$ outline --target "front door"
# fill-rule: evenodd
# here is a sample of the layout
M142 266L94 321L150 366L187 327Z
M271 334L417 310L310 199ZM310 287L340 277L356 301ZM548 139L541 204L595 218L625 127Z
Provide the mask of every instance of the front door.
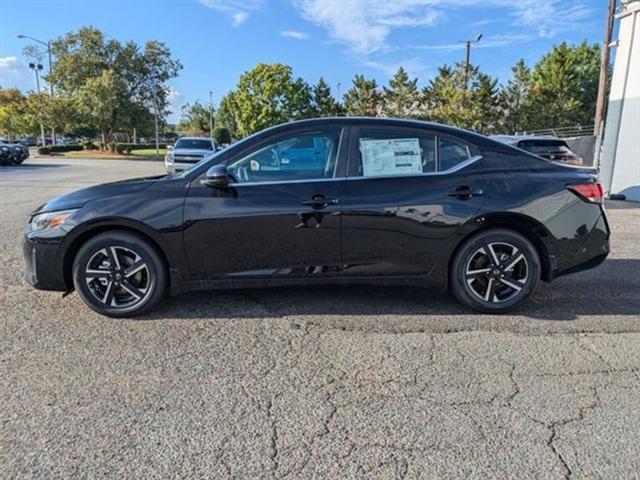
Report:
M234 181L228 189L222 190L201 185L197 180L193 182L186 200L184 242L193 279L201 280L238 277L249 278L334 275L341 263L340 246L340 208L335 171L340 153L341 128L325 126L319 128L297 130L262 141L253 148L225 162Z

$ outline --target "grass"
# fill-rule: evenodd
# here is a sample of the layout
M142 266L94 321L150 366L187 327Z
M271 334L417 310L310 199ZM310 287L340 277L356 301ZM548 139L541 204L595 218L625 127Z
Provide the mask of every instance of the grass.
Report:
M87 150L68 152L57 154L55 156L70 158L97 159L156 159L156 152L155 148L150 148L148 149L136 150L127 155L123 155L110 152L111 151L104 152L96 150L92 151ZM166 151L164 148L159 150L160 159L164 159Z

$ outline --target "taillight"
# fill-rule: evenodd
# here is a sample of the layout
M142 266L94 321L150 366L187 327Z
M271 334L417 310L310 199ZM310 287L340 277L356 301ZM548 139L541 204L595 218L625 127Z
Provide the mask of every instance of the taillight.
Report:
M571 191L577 195L583 200L588 202L601 204L603 201L604 194L602 186L600 183L586 183L584 184L578 184L568 185L567 188Z

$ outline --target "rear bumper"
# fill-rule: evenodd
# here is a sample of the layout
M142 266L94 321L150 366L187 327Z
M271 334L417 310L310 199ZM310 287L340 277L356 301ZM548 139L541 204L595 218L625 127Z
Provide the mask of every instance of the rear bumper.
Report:
M603 209L601 214L573 257L564 261L561 268L555 272L554 277L557 277L594 268L604 262L610 252L610 228L605 214Z
M23 243L23 254L25 265L25 280L36 289L47 290L62 291L66 290L62 269L57 268L57 257L60 246L60 242L47 240L47 241L36 240L25 236Z

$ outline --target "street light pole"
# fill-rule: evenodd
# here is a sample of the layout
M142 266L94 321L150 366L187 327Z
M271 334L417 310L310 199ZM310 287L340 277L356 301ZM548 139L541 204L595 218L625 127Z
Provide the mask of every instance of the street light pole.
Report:
M156 158L159 159L160 158L159 151L159 130L158 109L158 105L156 93L156 88L158 87L155 87L153 93L154 108L155 118L155 140L156 154Z
M42 70L42 65L34 63L29 63L29 68L34 70L35 74L37 92L40 93L39 70ZM44 127L43 123L40 120L40 124L41 136L42 146L45 147L46 143Z
M209 91L209 101L210 99L209 106L209 120L210 138L213 139L213 106L212 95L212 91Z
M616 7L616 0L610 0L608 8L607 17L605 25L605 32L600 68L598 93L597 98L595 119L594 126L594 135L599 138L606 114L607 90L607 85L609 64L611 43L614 20L614 16Z

